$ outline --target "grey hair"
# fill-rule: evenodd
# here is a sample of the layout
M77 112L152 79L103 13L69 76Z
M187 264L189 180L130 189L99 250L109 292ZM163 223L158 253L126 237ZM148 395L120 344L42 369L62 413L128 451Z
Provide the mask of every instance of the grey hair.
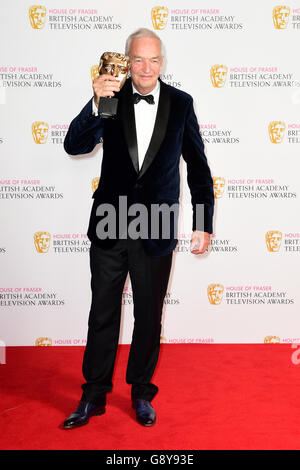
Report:
M132 40L135 39L141 38L148 37L154 38L158 40L160 44L160 55L162 58L165 54L164 46L159 36L152 31L146 28L140 28L129 36L126 41L125 50L125 55L129 55Z

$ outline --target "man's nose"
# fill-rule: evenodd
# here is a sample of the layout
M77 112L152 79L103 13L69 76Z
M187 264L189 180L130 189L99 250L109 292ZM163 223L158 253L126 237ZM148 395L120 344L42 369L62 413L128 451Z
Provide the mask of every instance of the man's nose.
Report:
M148 73L150 70L150 65L148 61L147 60L143 62L143 72Z

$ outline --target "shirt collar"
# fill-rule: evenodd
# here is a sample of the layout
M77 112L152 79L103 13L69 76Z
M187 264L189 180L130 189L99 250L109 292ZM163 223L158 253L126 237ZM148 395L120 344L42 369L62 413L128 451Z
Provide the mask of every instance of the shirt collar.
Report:
M152 96L153 94L153 97L157 96L160 90L160 83L158 79L155 87L150 93L146 94L147 95L151 94ZM133 93L138 93L140 94L136 89L132 81L132 85Z

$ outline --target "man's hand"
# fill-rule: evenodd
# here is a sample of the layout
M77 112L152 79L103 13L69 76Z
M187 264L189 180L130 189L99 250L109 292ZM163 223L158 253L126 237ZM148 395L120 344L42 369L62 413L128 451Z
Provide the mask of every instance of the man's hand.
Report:
M93 80L94 99L94 101L97 107L98 107L100 98L105 97L114 96L114 92L119 92L120 90L120 83L117 79L117 78L111 75L107 74L103 74Z
M191 252L194 254L200 254L204 253L210 242L210 234L206 232L195 230L197 231L193 231L192 239L191 240L190 244Z

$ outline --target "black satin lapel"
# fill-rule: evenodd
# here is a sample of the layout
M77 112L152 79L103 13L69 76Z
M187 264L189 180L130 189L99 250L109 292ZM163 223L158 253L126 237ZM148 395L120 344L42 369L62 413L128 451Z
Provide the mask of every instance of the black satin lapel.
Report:
M160 82L160 93L159 102L158 106L156 119L153 132L148 149L145 156L140 172L138 176L138 180L145 173L153 161L155 157L158 152L166 133L167 126L169 117L170 107L170 96L168 88L161 80Z
M133 165L137 173L139 172L138 155L137 139L135 122L134 105L132 99L132 89L131 80L127 80L124 86L124 89L121 90L122 95L121 102L121 116L124 133L127 144L128 149Z

